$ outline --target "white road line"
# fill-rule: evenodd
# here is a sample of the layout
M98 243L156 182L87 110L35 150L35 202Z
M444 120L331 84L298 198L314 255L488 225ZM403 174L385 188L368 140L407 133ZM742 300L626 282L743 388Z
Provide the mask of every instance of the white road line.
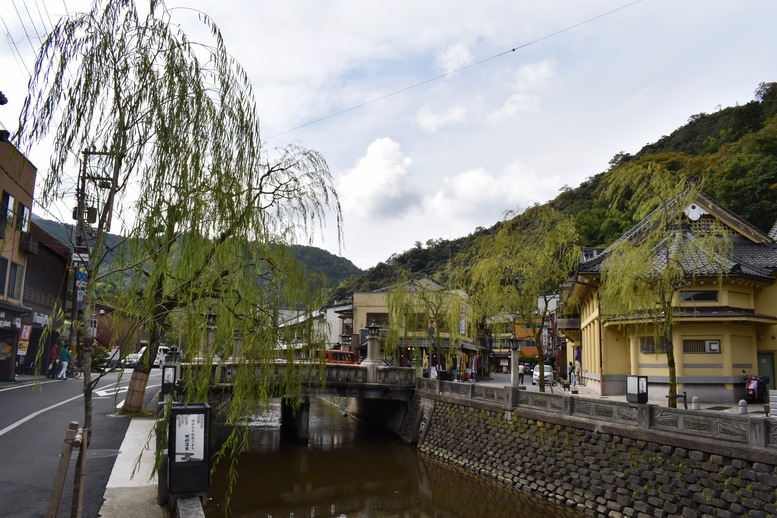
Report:
M53 380L43 381L41 380L39 384L35 383L25 383L4 388L0 389L0 392L2 392L22 388L32 387L36 387L38 385L42 385L56 382L62 380Z
M60 402L43 409L37 411L14 423L0 430L0 436L1 436L30 420L45 412L83 397L83 393L68 399ZM121 408L124 404L125 400L123 400L116 405L116 409ZM160 385L149 385L145 388L152 388L157 387ZM33 385L25 385L29 387ZM12 387L16 389L20 387ZM3 389L7 391L11 389Z
M10 431L39 415L47 411L68 403L83 397L84 395L80 394L71 398L45 408L33 413L22 419L8 426L0 431L0 436L1 436Z

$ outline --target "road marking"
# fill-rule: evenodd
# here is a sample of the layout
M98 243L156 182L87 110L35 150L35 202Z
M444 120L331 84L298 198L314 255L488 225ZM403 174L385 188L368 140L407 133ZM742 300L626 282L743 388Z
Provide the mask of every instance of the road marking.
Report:
M83 397L84 395L80 394L73 397L35 412L20 420L8 426L0 431L0 436L1 436L10 431L30 420L47 411L68 403Z
M60 402L43 409L37 411L14 423L0 430L0 436L1 436L32 419L45 412L83 397L83 393L68 399ZM125 400L123 400L117 404L116 409L121 408L124 404ZM147 385L146 389L160 386L156 384L157 385ZM129 388L122 388L118 390L121 392L125 391ZM33 385L24 385L28 387ZM21 387L12 387L16 389ZM11 390L10 389L2 389L4 390Z
M115 395L123 392L127 392L129 388L129 384L125 387L112 387L108 389L94 391L94 394L98 397L102 397L115 396Z
M38 383L34 382L30 383L25 383L5 388L0 389L0 392L22 388L31 387L35 387L37 386L56 382L62 380L54 380L42 381L42 380Z

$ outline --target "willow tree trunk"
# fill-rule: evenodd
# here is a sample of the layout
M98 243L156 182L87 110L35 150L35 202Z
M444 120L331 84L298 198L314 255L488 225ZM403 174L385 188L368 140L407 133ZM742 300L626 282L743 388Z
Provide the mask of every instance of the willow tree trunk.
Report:
M668 406L671 408L677 408L677 383L676 362L672 337L672 327L667 325L667 330L665 334L667 363L669 376L668 399Z
M150 373L150 367L139 365L146 362L139 362L132 373L125 403L123 408L126 413L139 412L143 407L143 403Z

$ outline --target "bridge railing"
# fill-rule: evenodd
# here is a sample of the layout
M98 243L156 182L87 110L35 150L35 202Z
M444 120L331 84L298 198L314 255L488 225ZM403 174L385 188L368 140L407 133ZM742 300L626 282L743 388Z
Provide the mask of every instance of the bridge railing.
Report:
M568 394L530 392L513 387L498 388L468 383L451 382L423 378L417 380L416 388L421 393L437 396L450 396L467 400L476 400L500 403L505 410L512 411L523 408L555 414L611 423L645 429L650 429L709 438L739 444L777 449L777 420L760 416L735 414L716 411L675 409L649 404L638 404L594 399Z
M261 379L265 379L270 383L280 383L287 375L290 368L296 371L293 375L300 376L302 385L311 386L320 385L323 378L327 384L368 384L368 368L363 365L337 364L323 364L312 362L303 362L290 364L283 362L276 363L259 363L252 365ZM239 364L232 362L222 362L218 364L182 364L183 370L192 369L210 369L210 386L219 386L230 385L234 383ZM377 371L377 384L411 388L415 387L415 372L413 368L389 366L378 366Z

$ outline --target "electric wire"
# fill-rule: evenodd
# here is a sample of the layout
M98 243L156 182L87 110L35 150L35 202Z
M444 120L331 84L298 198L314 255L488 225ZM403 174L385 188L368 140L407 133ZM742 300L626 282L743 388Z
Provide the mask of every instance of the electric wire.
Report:
M272 135L264 139L265 141L347 113L422 86L457 73L483 64L540 42L618 12L641 2L643 0L636 0L632 2L585 20L556 31L497 54L448 72L430 78L406 87L325 116L295 127Z

